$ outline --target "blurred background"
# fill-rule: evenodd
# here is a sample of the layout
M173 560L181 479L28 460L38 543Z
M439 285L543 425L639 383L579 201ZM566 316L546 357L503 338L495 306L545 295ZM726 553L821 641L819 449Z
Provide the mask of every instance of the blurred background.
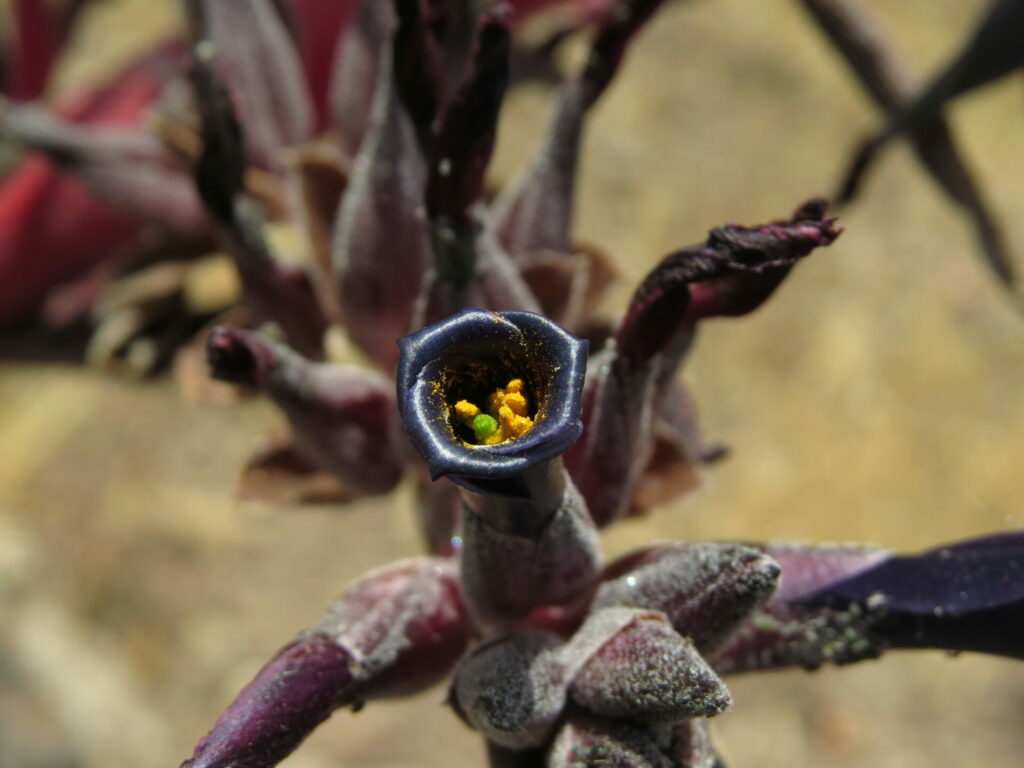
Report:
M260 399L224 407L187 401L169 376L135 382L70 362L24 359L24 334L0 331L0 764L13 768L178 766L237 691L293 632L311 622L347 582L369 568L419 551L408 493L343 508L266 507L233 500L238 468L279 416ZM1024 524L1024 323L979 260L971 232L899 141L886 150L857 203L839 213L846 230L837 243L801 264L770 303L751 317L707 323L684 373L698 398L705 435L733 447L729 459L707 471L702 488L680 504L619 525L605 536L609 556L657 539L863 541L908 550ZM661 256L726 221L750 224L785 216L808 196L832 190L855 142L878 127L879 116L841 62L791 0L670 2L632 47L626 65L590 122L583 159L577 233L611 252L625 274L607 309L621 307L632 284ZM1024 753L1024 666L995 658L898 653L851 668L732 678L735 709L715 721L715 736L734 767L893 767L1018 766ZM285 763L289 768L483 765L478 741L444 706L445 691L439 687L409 701L373 704L356 716L340 711ZM1024 92L1018 75L971 94L949 108L950 121L1024 269ZM60 91L96 82L180 24L173 0L106 0L89 11L51 87ZM864 0L923 78L953 54L985 0ZM551 93L531 84L510 94L492 176L504 180L530 155L547 121Z

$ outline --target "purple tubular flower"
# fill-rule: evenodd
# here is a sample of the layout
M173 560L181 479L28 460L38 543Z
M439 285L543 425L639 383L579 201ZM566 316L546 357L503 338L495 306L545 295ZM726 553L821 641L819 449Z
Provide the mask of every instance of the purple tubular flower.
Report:
M254 388L269 396L287 417L298 449L315 464L337 476L354 495L387 493L399 482L403 471L399 439L399 428L392 381L384 376L362 368L310 362L285 347L256 332L220 327L212 331L206 344L213 377Z
M399 340L400 356L397 378L400 409L405 427L434 479L444 476L474 492L525 496L526 490L519 481L523 473L562 454L581 434L580 403L588 342L575 338L542 316L521 312L494 313L468 309L439 324ZM450 411L458 400L482 401L491 391L515 378L523 379L536 414L536 425L522 437L493 445L469 445L463 440Z
M368 699L407 694L424 689L445 675L460 655L468 639L468 619L460 599L454 564L442 559L422 558L395 563L368 574L347 589L314 626L303 632L277 654L238 695L182 768L269 768L283 759L338 707L361 706Z
M466 599L478 621L501 623L522 619L537 607L566 604L583 596L591 587L599 566L599 540L582 500L560 463L559 455L580 435L580 400L587 344L539 315L517 312L501 314L469 310L399 341L398 394L403 423L420 455L427 461L432 478L447 477L463 488L461 571ZM473 434L457 417L457 403L487 403L494 393L517 379L533 424L524 433L489 444L470 444Z
M883 549L828 547L766 547L766 551L783 566L783 587L713 658L715 668L724 673L793 666L814 668L827 661L841 664L872 658L891 648L935 648L953 651L974 651L1024 659L1024 532L1003 533L931 549L919 555L895 555Z

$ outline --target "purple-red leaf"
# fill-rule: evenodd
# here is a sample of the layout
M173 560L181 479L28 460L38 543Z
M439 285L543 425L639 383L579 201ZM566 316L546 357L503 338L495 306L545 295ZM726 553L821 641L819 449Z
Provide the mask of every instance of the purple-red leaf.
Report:
M731 697L725 686L704 660L691 642L675 631L663 613L629 608L613 607L595 611L579 630L577 636L586 636L593 626L607 626L610 620L613 624L626 621L615 629L589 657L572 679L569 689L570 698L590 712L608 718L648 724L670 724L697 717L710 717L721 713L731 705ZM576 637L566 646L566 653L572 653Z
M403 107L412 123L424 151L429 151L434 121L440 108L444 85L444 65L441 51L430 27L429 0L393 0L398 22L393 45L392 70L395 86Z
M606 13L597 32L596 38L580 79L584 83L586 108L592 105L600 96L611 82L621 63L630 42L644 24L649 20L662 4L663 0L622 0Z
M15 0L9 5L12 18L13 33L10 37L8 54L0 64L0 92L14 100L36 99L44 95L51 71L59 55L76 17L86 4L84 0L67 0L59 10L52 8L51 4L37 0Z
M245 139L225 89L205 59L198 50L193 60L192 79L200 114L203 148L192 173L201 199L220 225L220 233L225 248L235 261L241 281L246 305L260 321L272 321L280 326L292 346L308 357L321 357L322 340L327 324L309 273L301 268L281 261L275 257L267 240L263 218L258 206L245 192Z
M790 219L753 227L728 225L711 230L705 244L680 250L665 257L643 280L635 293L607 348L592 360L584 394L584 435L566 456L567 467L578 485L598 526L604 526L628 514L642 473L652 459L655 415L668 391L676 370L689 348L697 321L710 316L747 314L767 299L797 261L817 247L830 244L840 233L833 220L824 218L825 202L813 199L799 208Z
M661 749L655 735L648 730L623 721L617 721L581 716L576 716L569 719L560 729L550 748L546 765L550 768L578 768L582 766L613 766L617 768L678 768Z
M554 730L565 705L567 693L564 664L558 654L560 639L552 633L532 629L499 637L474 647L461 659L454 672L450 698L457 714L494 744L507 749L520 750L542 746Z
M635 366L617 355L617 349L612 345L594 357L588 367L589 373L585 388L583 416L585 428L582 436L566 454L566 466L587 502L587 506L596 525L601 528L625 516L629 511L634 489L650 459L653 447L652 430L656 380L650 366Z
M532 498L525 500L492 494L463 494L467 502L463 509L462 541L460 557L461 575L466 601L477 620L498 625L523 619L538 608L571 605L591 591L600 569L600 541L579 494L565 476L558 461L540 470L523 474L551 476L547 483L534 481L531 486L549 486ZM553 502L544 498L548 493L561 489L561 495Z
M187 174L174 163L157 138L137 128L91 125L65 121L37 106L9 106L0 112L0 131L27 148L45 153L58 167L76 175L97 198L133 218L160 226L183 235L206 234L209 224Z
M387 56L388 44L394 23L394 12L392 4L386 0L357 0L352 21L342 34L331 70L329 90L329 107L333 126L341 133L344 145L350 156L355 156L369 127L370 117L382 54Z

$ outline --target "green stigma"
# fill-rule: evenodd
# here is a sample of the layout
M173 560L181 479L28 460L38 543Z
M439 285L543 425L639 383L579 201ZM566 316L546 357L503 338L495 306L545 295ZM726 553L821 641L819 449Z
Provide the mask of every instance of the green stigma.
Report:
M482 440L494 434L498 429L499 425L497 420L493 417L484 413L480 413L473 418L472 423L472 428L478 438Z

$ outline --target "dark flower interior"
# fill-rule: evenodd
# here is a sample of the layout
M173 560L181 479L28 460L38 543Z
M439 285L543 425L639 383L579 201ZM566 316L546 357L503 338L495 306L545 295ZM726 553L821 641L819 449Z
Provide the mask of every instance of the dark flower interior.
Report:
M433 476L451 475L455 480L510 477L563 452L579 435L582 428L580 421L580 396L586 359L587 342L576 339L541 316L521 312L495 313L471 310L461 313L446 322L400 341L401 353L398 378L401 405L412 440L430 465ZM471 445L472 433L456 418L454 405L462 399L481 406L493 392L515 378L522 379L531 417L537 422L524 436L491 445Z

